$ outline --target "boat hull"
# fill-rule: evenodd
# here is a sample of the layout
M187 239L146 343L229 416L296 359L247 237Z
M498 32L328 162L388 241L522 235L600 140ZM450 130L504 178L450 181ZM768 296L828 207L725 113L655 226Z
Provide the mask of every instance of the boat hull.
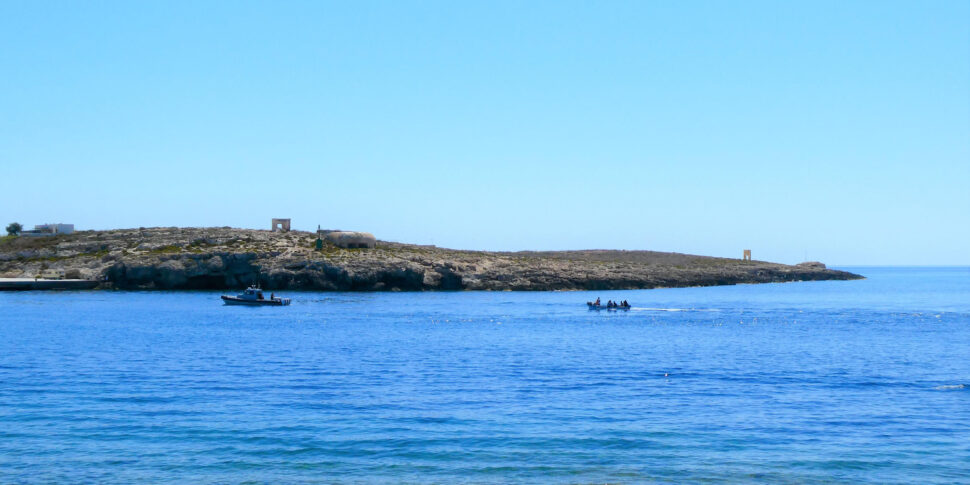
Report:
M223 295L221 298L226 305L260 306L285 306L289 305L291 300L288 298L279 298L259 300L249 300L236 297L228 296Z

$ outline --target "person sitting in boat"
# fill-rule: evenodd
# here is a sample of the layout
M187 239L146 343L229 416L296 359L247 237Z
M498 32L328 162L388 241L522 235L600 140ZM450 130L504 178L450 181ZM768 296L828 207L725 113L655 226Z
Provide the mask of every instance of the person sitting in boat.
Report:
M599 297L595 300L595 305L597 306L601 305L601 301Z
M274 299L275 294L273 293L271 293L270 300L274 300L275 298Z
M625 300L622 302L622 306L625 307L629 307L629 303Z

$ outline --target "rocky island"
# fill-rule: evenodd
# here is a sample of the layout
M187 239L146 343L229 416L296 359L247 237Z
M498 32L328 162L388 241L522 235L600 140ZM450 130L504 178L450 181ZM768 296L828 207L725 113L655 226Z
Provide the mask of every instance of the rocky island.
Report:
M316 233L296 231L284 232L230 228L178 228L174 227L87 231L41 238L9 237L0 241L0 278L64 278L98 280L100 288L129 289L220 289L241 288L258 281L265 290L289 289L347 291L501 290L597 290L724 285L815 280L846 280L863 278L853 273L827 269L824 264L812 262L793 265L662 252L597 250L534 252L493 252L458 250L381 241L372 249L345 249L326 242L320 250L316 249Z

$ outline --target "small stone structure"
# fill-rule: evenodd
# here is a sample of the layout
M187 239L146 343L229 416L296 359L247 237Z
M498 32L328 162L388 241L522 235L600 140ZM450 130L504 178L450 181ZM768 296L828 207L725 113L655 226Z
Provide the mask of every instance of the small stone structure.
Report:
M272 232L289 232L291 225L291 220L288 218L272 218Z
M33 230L25 230L20 232L20 236L35 237L52 236L60 234L70 234L74 232L74 224L67 224L57 223L55 224L51 224L35 225Z
M751 255L751 250L749 249L744 249L743 252L743 261L750 261L752 260Z
M352 249L355 248L376 248L376 239L374 235L364 232L338 231L319 231L325 234L323 239L339 247Z

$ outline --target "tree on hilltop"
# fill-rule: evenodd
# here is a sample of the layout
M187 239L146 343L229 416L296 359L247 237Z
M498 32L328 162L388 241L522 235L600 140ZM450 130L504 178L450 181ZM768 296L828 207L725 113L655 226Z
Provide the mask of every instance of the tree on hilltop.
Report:
M13 222L6 226L6 230L7 234L12 236L19 235L23 228L22 224L15 222Z

